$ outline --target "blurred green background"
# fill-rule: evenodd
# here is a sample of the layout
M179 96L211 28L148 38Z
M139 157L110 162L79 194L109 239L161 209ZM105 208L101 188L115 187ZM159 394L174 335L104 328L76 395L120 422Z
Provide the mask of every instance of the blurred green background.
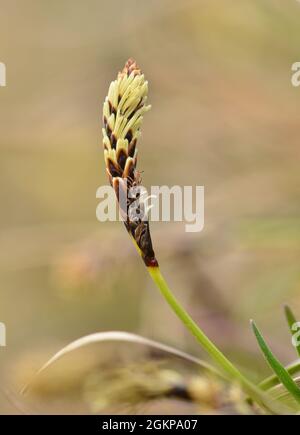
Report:
M295 0L262 0L222 1L180 0L74 1L0 0L0 59L7 67L7 86L0 89L1 148L0 167L1 200L0 229L0 319L7 326L7 348L0 348L0 384L14 395L32 372L61 347L80 336L98 331L123 330L139 333L202 356L201 350L170 311L154 287L120 223L98 223L95 216L97 187L107 182L104 168L101 131L102 104L110 84L129 56L135 58L149 81L149 100L153 109L145 116L139 148L139 169L143 171L143 185L205 185L205 227L202 233L185 233L183 223L152 223L152 238L161 267L175 293L203 328L233 360L256 380L269 372L259 353L249 327L249 318L255 318L277 355L286 363L295 357L282 313L282 305L289 302L300 319L299 116L300 89L291 86L291 65L299 60L300 4ZM14 398L2 392L0 396L0 413L20 412ZM51 412L53 405L45 399L42 412ZM65 401L59 411L71 411Z

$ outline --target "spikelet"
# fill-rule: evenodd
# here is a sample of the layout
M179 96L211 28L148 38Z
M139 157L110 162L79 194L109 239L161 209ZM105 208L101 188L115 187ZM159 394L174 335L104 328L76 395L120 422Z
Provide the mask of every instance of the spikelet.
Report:
M111 184L114 189L120 205L120 191L126 198L125 205L119 207L127 230L132 236L138 247L145 264L150 267L156 267L158 264L153 250L149 227L148 219L134 219L129 216L128 210L130 206L136 198L130 198L128 194L130 188L139 186L141 182L139 174L136 168L137 162L137 140L140 135L140 130L143 119L143 115L149 110L151 106L146 104L148 89L148 83L134 60L130 59L126 62L124 69L118 75L117 79L110 84L109 90L103 106L103 135L104 155L107 173Z

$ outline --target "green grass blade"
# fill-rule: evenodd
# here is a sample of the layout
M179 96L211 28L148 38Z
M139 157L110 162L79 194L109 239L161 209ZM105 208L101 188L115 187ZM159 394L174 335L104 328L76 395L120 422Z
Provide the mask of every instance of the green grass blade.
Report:
M284 309L286 318L288 323L291 334L294 335L296 331L293 327L297 322L297 321L291 309L288 305L285 305ZM300 342L299 344L295 346L298 355L300 358Z
M253 321L251 321L252 327L258 343L260 348L269 364L281 382L294 398L300 403L300 390L288 372L285 368L274 355L266 343L263 337L257 327Z

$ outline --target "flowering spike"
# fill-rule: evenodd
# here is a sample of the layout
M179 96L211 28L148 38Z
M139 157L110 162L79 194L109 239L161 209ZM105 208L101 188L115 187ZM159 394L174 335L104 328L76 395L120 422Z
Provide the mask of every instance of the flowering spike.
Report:
M147 267L157 267L158 264L153 250L148 221L145 217L141 218L129 216L128 209L137 199L137 197L129 197L129 188L140 186L141 182L139 174L136 168L137 162L137 141L140 135L140 130L144 114L150 109L151 105L146 105L148 88L148 84L136 63L133 59L129 59L126 63L122 71L118 74L117 79L110 84L108 93L103 106L103 136L104 156L106 165L106 169L110 182L116 193L120 206L121 214L128 232L131 234ZM120 188L122 195L126 195L125 206L121 204L120 197Z

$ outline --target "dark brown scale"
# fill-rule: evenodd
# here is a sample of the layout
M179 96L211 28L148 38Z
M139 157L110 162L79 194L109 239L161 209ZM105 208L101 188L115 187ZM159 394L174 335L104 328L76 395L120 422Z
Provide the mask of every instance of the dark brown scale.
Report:
M127 158L127 156L126 152L122 149L118 152L117 159L119 165L122 169L122 170L124 169Z
M128 177L134 179L135 177L135 168L133 164L130 168L128 175Z
M137 140L138 139L133 139L135 140L131 141L131 143L129 143L128 150L128 154L131 158L132 157L134 156Z
M109 139L110 141L111 139L112 131L107 122L105 129L106 129L106 132Z
M116 167L115 163L112 160L108 159L108 163L109 171L112 177L117 177L121 176L122 172L120 168Z
M114 114L116 117L116 109L115 109L110 101L108 101L109 106L110 114Z
M112 133L110 139L112 149L116 149L117 140L116 136Z
M128 122L135 114L137 109L137 108L133 110L127 117Z
M133 202L137 200L137 195L136 198L127 198L127 210L124 210L125 219L124 223L128 232L130 233L136 242L141 251L143 260L147 267L158 267L158 263L155 257L150 234L149 223L148 221L142 221L141 218L138 218L134 221L130 220L128 216L128 209ZM140 184L140 177L136 170L134 170L134 177L128 176L127 179L127 188L131 188L132 186L136 186ZM139 209L138 207L137 214L139 214Z
M127 117L128 121L129 120L134 116L138 109L140 109L143 105L142 98L141 98L138 104L134 109Z
M152 261L154 267L156 261L151 239L148 220L145 222L141 222L139 223L134 231L134 236L135 240L142 252L144 261L149 263L149 265Z
M126 135L125 138L126 139L128 140L128 143L130 143L133 137L132 130L129 130Z
M123 178L129 179L127 178L133 178L134 164L134 162L133 161L129 161L127 166L126 164L125 167L125 168L123 172Z

